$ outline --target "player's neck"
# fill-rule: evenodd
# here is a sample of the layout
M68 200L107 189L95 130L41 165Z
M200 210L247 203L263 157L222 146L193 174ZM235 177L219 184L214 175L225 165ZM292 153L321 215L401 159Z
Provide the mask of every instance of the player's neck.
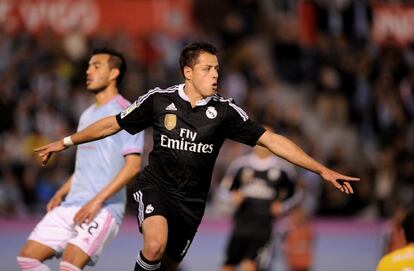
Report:
M105 104L111 100L116 96L119 94L117 88L112 86L108 86L108 87L101 91L95 94L95 96L96 104L99 106Z
M187 96L189 100L192 107L194 108L196 105L197 101L204 99L206 97L204 97L195 90L194 86L188 83L186 83L184 87L184 92Z

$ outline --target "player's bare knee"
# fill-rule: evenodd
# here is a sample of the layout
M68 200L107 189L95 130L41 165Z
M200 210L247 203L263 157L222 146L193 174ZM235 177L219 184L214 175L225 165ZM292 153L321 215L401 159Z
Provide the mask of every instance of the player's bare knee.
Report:
M75 270L79 269L80 271L86 264L88 262L80 259L76 256L71 257L69 256L65 256L67 257L62 257L60 264L60 270ZM72 269L68 269L69 266Z
M17 257L30 257L30 251L28 251L24 246L20 251Z
M62 255L62 261L69 262L67 263L74 264L75 262L76 256L72 254L66 254L68 253Z
M144 246L143 253L145 258L151 261L155 261L161 259L162 256L164 252L161 246Z
M18 257L34 258L33 251L27 246L23 246L25 247L22 247L18 255Z
M154 239L155 240L152 240L145 242L143 250L143 255L144 253L145 258L151 261L157 260L161 259L163 254L165 250L165 245L162 241Z
M85 256L78 253L67 253L65 250L65 252L62 256L61 262L64 262L77 267L80 268L85 266L89 260L89 257L85 257Z

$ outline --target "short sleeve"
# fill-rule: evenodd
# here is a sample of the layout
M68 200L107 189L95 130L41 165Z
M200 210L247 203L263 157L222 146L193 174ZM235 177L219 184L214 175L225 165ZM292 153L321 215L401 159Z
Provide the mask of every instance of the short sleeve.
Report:
M152 125L153 100L153 96L148 93L141 96L133 103L128 107L122 111L117 115L116 114L116 119L121 128L125 130L131 134L135 134L143 130Z
M139 133L132 135L125 131L120 131L120 138L122 146L122 147L121 151L123 156L125 156L129 154L142 154L144 149L144 132L142 131Z
M263 127L250 120L246 113L242 109L232 102L229 102L227 110L226 119L224 123L224 127L225 136L230 139L252 146L255 146L258 140L263 134L266 131Z

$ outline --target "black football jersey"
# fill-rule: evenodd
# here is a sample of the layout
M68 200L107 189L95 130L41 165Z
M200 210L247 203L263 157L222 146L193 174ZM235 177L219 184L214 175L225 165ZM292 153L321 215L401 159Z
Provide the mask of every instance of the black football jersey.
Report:
M283 201L284 206L293 206L299 203L301 199L299 195L293 197L295 190L295 184L292 178L294 171L290 164L286 164L278 158L271 156L265 159L260 159L252 153L238 158L231 164L224 180L231 182L224 184L229 190L241 190L245 198L236 211L234 215L235 223L235 231L241 234L251 234L257 231L257 229L262 229L264 234L270 232L273 224L273 217L270 210L272 202L276 200Z
M149 155L149 162L140 175L147 181L152 182L174 199L197 205L201 204L204 211L208 191L210 186L212 171L219 151L225 139L228 138L251 146L255 145L265 129L251 121L245 112L230 99L225 99L217 94L199 101L193 109L184 91L184 83L165 89L155 88L140 97L129 107L116 116L119 126L132 134L138 133L148 127L153 127L153 149Z

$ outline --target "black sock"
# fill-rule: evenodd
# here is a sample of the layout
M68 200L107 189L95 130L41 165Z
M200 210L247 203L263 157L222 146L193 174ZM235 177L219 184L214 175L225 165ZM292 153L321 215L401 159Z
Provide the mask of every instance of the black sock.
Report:
M137 257L135 266L134 271L155 271L160 270L161 265L161 261L159 260L154 261L150 261L145 258L142 253L142 251L141 250Z

